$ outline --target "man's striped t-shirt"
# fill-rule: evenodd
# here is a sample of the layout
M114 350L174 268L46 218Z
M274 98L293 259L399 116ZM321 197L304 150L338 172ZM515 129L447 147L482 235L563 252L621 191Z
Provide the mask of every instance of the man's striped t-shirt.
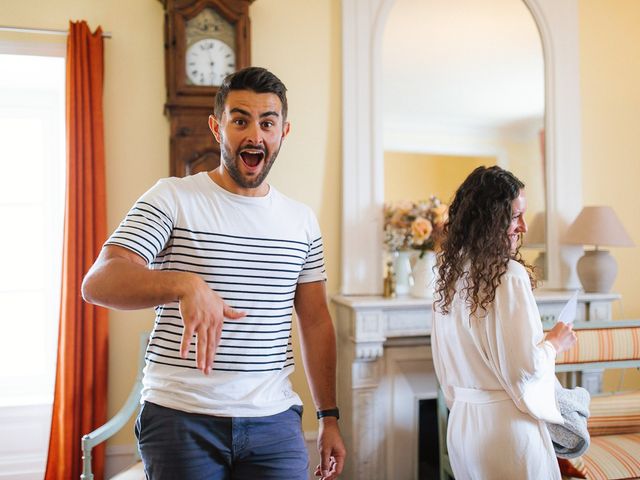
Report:
M196 273L232 307L247 314L239 320L226 319L211 374L205 375L196 368L194 337L187 360L180 357L179 350L183 326L177 302L157 306L155 324L146 356L143 400L189 412L226 416L259 416L275 414L302 402L292 390L288 377L294 369L291 336L293 305L297 284L326 280L321 234L314 214L307 206L286 197L272 187L265 197L249 197L233 194L221 188L204 172L189 177L163 179L141 197L106 243L124 247L138 254L155 270L184 271Z

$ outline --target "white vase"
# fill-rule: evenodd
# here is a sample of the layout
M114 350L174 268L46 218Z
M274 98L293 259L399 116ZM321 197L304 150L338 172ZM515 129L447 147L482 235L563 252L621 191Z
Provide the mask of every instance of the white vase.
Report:
M411 287L412 270L410 256L410 251L397 251L393 253L393 265L396 281L396 288L395 290L397 295L408 295Z
M417 298L433 298L435 291L435 280L436 254L432 251L425 251L423 255L418 254L412 268L412 275L413 279L411 288L410 289L410 295Z

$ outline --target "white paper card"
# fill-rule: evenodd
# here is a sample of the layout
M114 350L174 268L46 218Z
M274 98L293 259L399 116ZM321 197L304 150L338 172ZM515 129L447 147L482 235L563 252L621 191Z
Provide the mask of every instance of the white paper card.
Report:
M577 289L565 305L558 316L557 322L562 322L566 324L573 324L576 317L577 311L577 307L578 291Z

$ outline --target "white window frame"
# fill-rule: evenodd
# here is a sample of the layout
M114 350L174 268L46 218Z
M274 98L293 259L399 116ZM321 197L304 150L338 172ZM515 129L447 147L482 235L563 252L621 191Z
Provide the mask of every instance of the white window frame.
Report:
M50 395L31 395L9 404L4 400L0 405L0 479L19 478L23 480L43 478L46 463L52 410L53 390ZM51 42L16 42L0 41L0 54L26 55L66 57L66 42L58 40ZM57 348L57 328L59 307L56 308L55 323L46 327L48 338L52 338L53 359ZM60 267L47 267L46 280L61 283ZM24 348L29 348L28 335L28 324L24 329L24 337L15 340L24 343ZM49 294L59 304L59 286ZM63 176L55 180L64 187L65 175L64 169L56 174ZM64 155L66 146L63 139L59 155ZM65 212L59 212L59 220L63 218ZM62 250L56 256L60 258ZM62 245L61 238L58 245ZM64 123L64 113L62 117Z

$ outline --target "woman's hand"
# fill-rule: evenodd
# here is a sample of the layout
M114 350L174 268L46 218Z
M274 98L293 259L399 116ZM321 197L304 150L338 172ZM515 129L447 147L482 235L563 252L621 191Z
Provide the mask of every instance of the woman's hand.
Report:
M577 339L575 332L572 331L573 326L562 322L557 322L555 326L547 333L546 338L554 347L558 354L570 349L575 343Z

